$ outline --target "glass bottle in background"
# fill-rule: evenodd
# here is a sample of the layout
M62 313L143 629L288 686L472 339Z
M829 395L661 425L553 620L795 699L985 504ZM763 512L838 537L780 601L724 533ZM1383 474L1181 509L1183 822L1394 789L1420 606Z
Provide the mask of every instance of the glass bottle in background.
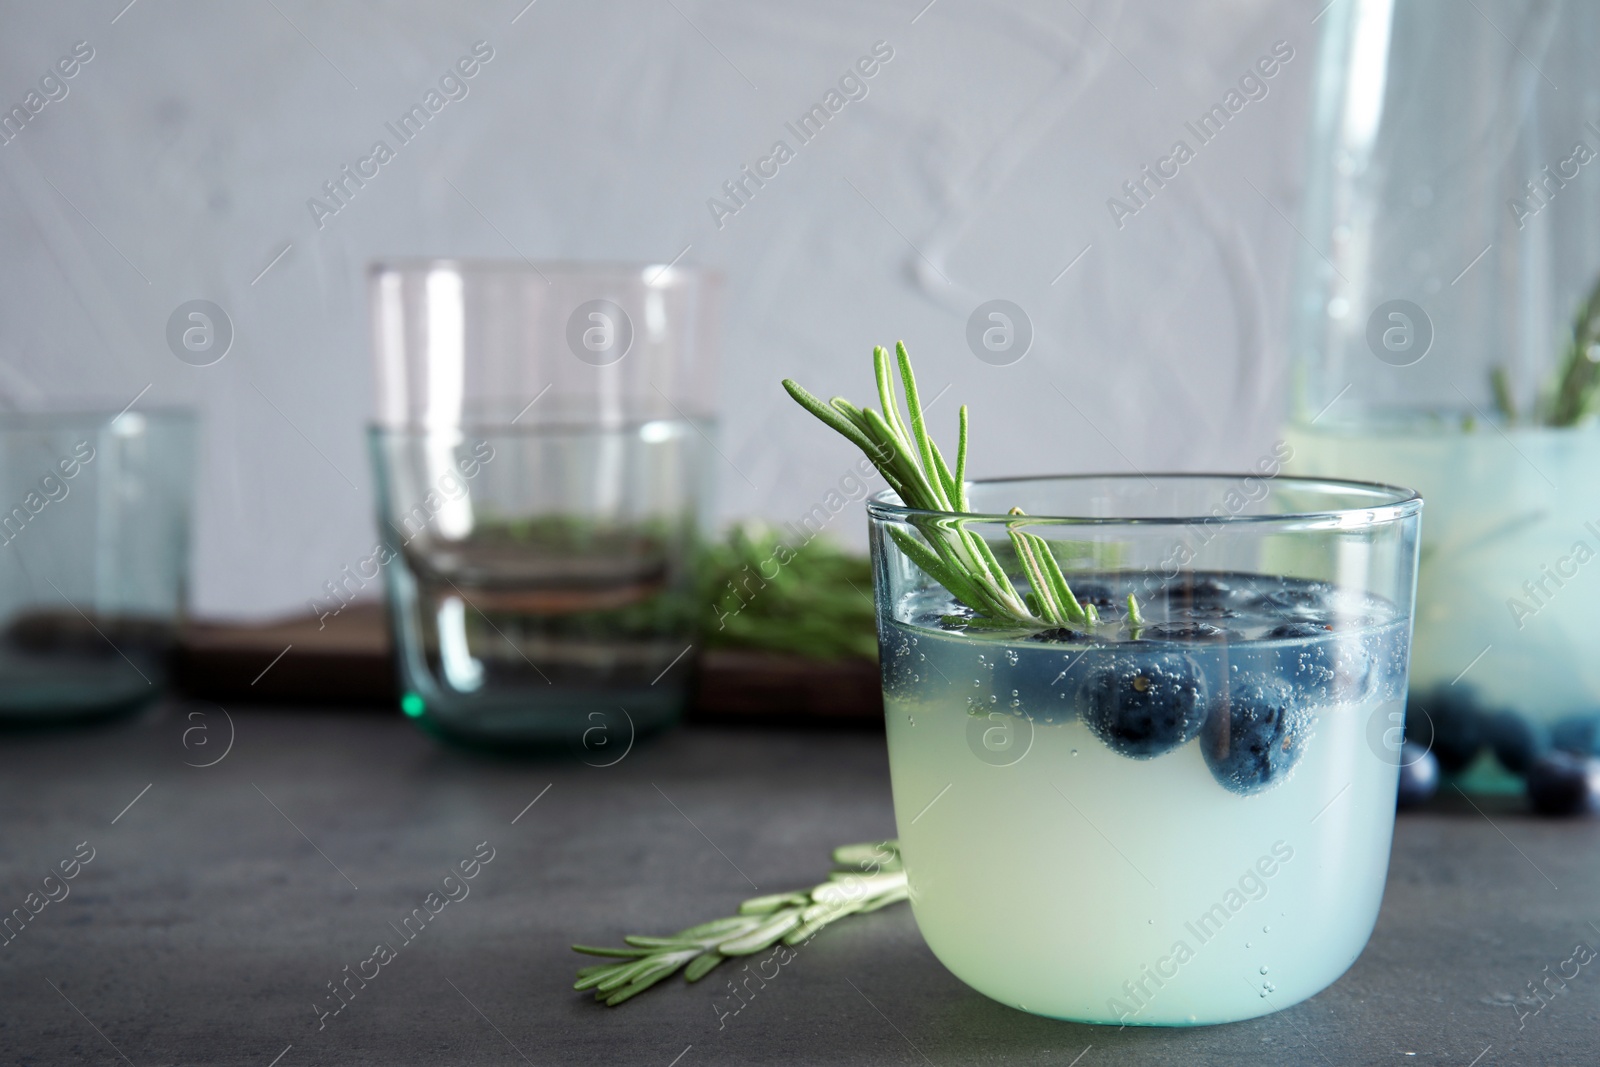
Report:
M379 487L379 525L393 564L384 567L405 713L438 732L475 743L573 746L590 762L620 757L634 736L676 721L687 698L697 606L693 568L698 532L708 508L716 342L716 277L684 266L618 266L439 259L381 262L369 272L377 377L377 417L369 436Z
M1303 246L1293 309L1291 471L1372 479L1416 488L1426 498L1412 662L1411 731L1431 737L1447 771L1478 763L1472 782L1493 789L1498 772L1487 751L1514 773L1545 743L1549 725L1600 710L1600 660L1591 651L1600 619L1600 432L1594 416L1598 323L1573 326L1600 313L1592 296L1600 262L1600 5L1490 0L1469 7L1440 0L1344 0L1324 13L1305 195Z
M105 716L140 708L164 692L175 635L185 609L196 421L187 411L127 411L120 413L0 413L0 722L32 726Z

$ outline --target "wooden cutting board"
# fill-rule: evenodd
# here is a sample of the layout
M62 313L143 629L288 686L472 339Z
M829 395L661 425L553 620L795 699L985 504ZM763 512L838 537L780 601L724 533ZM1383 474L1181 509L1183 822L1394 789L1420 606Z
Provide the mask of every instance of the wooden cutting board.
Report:
M175 670L177 688L186 696L201 700L394 709L399 697L385 612L381 604L356 604L322 622L307 616L259 624L193 623L180 638ZM689 717L696 721L881 726L883 711L877 663L864 660L821 662L773 653L716 648L698 655Z

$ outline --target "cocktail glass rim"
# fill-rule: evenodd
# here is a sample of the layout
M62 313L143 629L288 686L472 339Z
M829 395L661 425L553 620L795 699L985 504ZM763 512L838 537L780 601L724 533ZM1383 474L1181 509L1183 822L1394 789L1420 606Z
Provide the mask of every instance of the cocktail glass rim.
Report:
M1318 488L1373 496L1371 504L1267 514L1243 512L1218 515L1212 512L1143 516L1108 516L1037 514L1020 515L919 509L905 506L892 489L883 489L867 498L867 510L872 519L891 521L916 517L958 518L969 522L1090 526L1178 526L1219 523L1255 525L1278 524L1312 525L1325 524L1356 528L1386 524L1417 514L1424 504L1421 494L1409 488L1376 482L1306 476L1268 475L1253 473L1148 472L1144 473L1096 473L1018 476L969 480L968 486L992 486L1095 481L1125 482L1166 480L1195 482L1212 481L1223 487L1235 487L1250 480L1314 489Z

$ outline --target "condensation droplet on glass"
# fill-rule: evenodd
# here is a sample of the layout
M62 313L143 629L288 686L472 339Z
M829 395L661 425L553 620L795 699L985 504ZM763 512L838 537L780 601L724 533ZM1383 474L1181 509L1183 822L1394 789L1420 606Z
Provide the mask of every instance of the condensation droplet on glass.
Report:
M1079 754L1078 750L1075 748L1071 750L1071 756L1076 756Z
M1270 933L1270 925L1265 925L1261 928L1263 933Z
M1250 942L1246 942L1243 946L1247 949L1251 948L1251 944Z
M1266 965L1262 965L1260 968L1260 974L1265 975L1269 973L1269 967Z

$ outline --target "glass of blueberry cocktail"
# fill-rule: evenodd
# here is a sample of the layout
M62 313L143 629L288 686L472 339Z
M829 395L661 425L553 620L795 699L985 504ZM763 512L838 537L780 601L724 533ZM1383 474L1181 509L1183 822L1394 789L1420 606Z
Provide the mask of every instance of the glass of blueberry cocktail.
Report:
M895 352L908 415L902 415L888 351L873 353L882 411L817 398L790 380L783 384L802 406L868 453L891 487L868 502L893 799L914 916L929 947L952 972L985 995L1040 1015L1104 1024L1193 1025L1239 1020L1278 1010L1324 989L1355 961L1373 928L1383 891L1394 818L1422 499L1405 488L1328 480L1190 475L1083 476L971 482L965 479L968 419L963 407L953 464L930 437L904 345Z
M967 516L916 511L886 492L870 503L888 739L898 829L919 929L941 962L982 993L1030 1012L1088 1022L1163 1025L1212 1024L1269 1013L1308 997L1334 981L1359 955L1375 923L1388 863L1398 764L1393 750L1404 701L1420 500L1406 491L1355 483L1136 475L971 483ZM997 622L963 601L919 563L920 547L962 535L983 540L1011 589L1037 601L1026 565L1012 565L1016 536L1039 538L1082 614L1050 628Z

